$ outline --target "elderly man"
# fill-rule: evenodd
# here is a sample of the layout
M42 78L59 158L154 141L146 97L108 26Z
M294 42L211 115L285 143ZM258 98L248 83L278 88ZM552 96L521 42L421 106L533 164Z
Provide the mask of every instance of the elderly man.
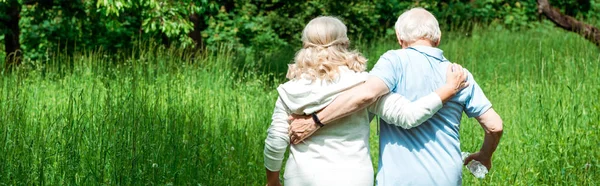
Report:
M461 91L449 101L430 119L418 127L405 129L380 121L380 140L379 167L376 179L378 185L461 185L462 166L472 160L478 160L490 170L492 166L492 155L500 140L502 133L502 121L470 73L468 73L469 86ZM443 85L445 81L445 70L450 63L443 55L441 50L436 48L440 42L441 32L436 18L429 12L421 8L414 8L404 13L398 18L395 27L397 37L402 49L387 51L379 60L371 72L371 77L363 84L347 91L338 97L334 102L317 114L317 118L312 118L293 116L290 131L292 142L296 144L313 133L319 128L314 122L320 122L326 125L332 121L348 115L353 112L366 107L381 96L389 92L399 93L413 101L428 94ZM459 128L463 110L470 117L475 117L485 131L485 138L480 151L471 155L463 162L461 156Z

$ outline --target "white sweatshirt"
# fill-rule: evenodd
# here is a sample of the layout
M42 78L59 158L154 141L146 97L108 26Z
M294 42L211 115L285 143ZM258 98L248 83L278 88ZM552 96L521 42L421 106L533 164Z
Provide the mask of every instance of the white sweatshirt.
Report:
M368 111L376 114L389 123L393 123L404 128L411 128L419 125L432 116L443 106L438 94L432 93L414 102L410 101L398 94L388 94L383 96L366 109L361 110L331 123L320 129L302 143L290 146L290 153L286 166L284 177L285 185L373 185L373 170L369 150L369 122ZM331 103L342 92L362 83L369 77L367 72L355 72L345 67L339 67L340 75L332 82L321 80L312 81L305 79L289 81L277 88L279 95L272 118L272 122L265 141L264 158L266 169L273 171L280 171L284 154L289 144L289 138L288 134L289 124L287 120L290 114L309 114L322 109Z

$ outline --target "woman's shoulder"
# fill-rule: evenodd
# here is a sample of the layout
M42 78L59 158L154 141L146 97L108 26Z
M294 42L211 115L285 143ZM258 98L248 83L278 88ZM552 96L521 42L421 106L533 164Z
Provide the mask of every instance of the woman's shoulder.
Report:
M341 83L349 81L366 81L366 80L368 77L368 72L364 71L357 72L357 71L352 70L346 66L340 66L339 68L340 72L338 78L334 79L337 81L335 82Z

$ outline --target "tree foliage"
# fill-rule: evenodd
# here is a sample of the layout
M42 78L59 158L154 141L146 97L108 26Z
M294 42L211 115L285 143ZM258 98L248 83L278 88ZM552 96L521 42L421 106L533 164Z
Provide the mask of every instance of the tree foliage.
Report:
M11 19L10 10L14 10L10 3L17 4L21 8L18 27L23 31L19 35L22 50L27 58L35 61L42 60L57 48L69 52L81 49L100 49L113 52L131 48L137 40L158 40L167 46L172 45L188 48L215 48L224 42L244 51L260 51L289 46L298 46L301 31L306 22L319 15L332 15L340 18L348 25L349 35L355 40L369 40L382 37L393 37L393 26L397 17L404 11L413 7L423 7L431 11L439 19L443 29L468 29L475 24L494 25L514 30L532 27L531 23L539 20L535 0L486 0L481 1L463 0L421 0L417 1L383 0L362 1L358 0L335 1L323 0L300 1L292 0L83 0L79 1L67 0L0 0L0 36L6 40L10 26L7 21ZM579 18L600 20L600 4L595 0L555 0L550 2L567 14Z

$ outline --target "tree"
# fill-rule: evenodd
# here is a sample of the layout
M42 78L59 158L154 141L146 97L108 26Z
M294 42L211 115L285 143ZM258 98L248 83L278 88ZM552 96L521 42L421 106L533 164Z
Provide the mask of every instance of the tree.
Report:
M16 0L9 0L4 4L0 4L0 10L5 13L0 15L0 25L5 28L6 28L3 32L5 37L4 40L5 47L5 51L7 55L5 59L5 66L8 67L15 66L20 64L22 59L22 54L20 42L19 40L20 36L20 31L19 24L21 8L21 3Z
M97 6L105 9L106 15L118 15L123 12L138 11L140 12L142 23L140 28L145 34L158 33L162 39L164 44L167 45L174 41L185 47L192 46L203 46L203 42L201 32L207 27L205 17L207 15L218 13L218 3L233 5L233 1L215 1L199 0L201 1L185 0L180 1L174 0L153 1L141 0L115 0L110 2L98 0Z
M173 42L185 47L203 46L203 41L201 33L207 26L206 15L218 13L218 3L234 5L233 1L213 1L201 0L197 1L187 0L182 1L168 0L154 1L138 0L114 0L108 1L102 0L90 1L50 0L0 0L0 34L4 34L4 40L6 56L6 66L16 66L21 64L24 49L35 54L29 53L29 57L36 59L44 58L45 52L49 48L68 48L68 53L76 47L86 49L104 48L104 50L113 51L118 48L131 46L133 38L143 34L147 37L155 37L162 38L164 43L168 45ZM24 28L19 28L19 22L26 21L20 25ZM21 30L26 30L26 33L21 33ZM23 43L19 42L22 37ZM21 19L23 15L26 20Z
M172 45L189 49L207 48L209 50L216 49L223 43L230 45L237 51L256 56L261 56L270 51L299 46L301 31L309 20L320 15L330 15L340 17L348 27L348 35L355 41L367 41L382 37L393 36L393 24L400 13L412 7L423 7L435 14L443 28L467 29L478 24L488 24L512 29L529 28L536 19L538 7L536 2L549 2L545 1L500 0L496 1L446 0L439 1L431 0L410 1L392 0L361 1L357 0L336 1L320 0L300 1L292 0L95 0L0 0L0 34L4 34L4 41L7 66L17 66L23 58L43 63L45 59L52 59L51 55L58 50L69 54L75 51L99 49L111 53L130 49L135 46L136 39L144 40L159 39L166 46ZM539 6L541 11L558 25L565 29L574 31L593 41L598 39L597 29L568 17L561 17L559 11L548 6ZM600 9L600 4L584 0L550 0L556 5L565 9L567 15L577 14L598 19L600 17L592 13Z
M553 22L558 26L566 30L570 31L575 32L592 42L598 46L600 46L600 30L594 26L578 21L574 18L563 14L558 10L554 8L549 4L548 0L537 0L538 4L538 9L539 13L542 13Z

